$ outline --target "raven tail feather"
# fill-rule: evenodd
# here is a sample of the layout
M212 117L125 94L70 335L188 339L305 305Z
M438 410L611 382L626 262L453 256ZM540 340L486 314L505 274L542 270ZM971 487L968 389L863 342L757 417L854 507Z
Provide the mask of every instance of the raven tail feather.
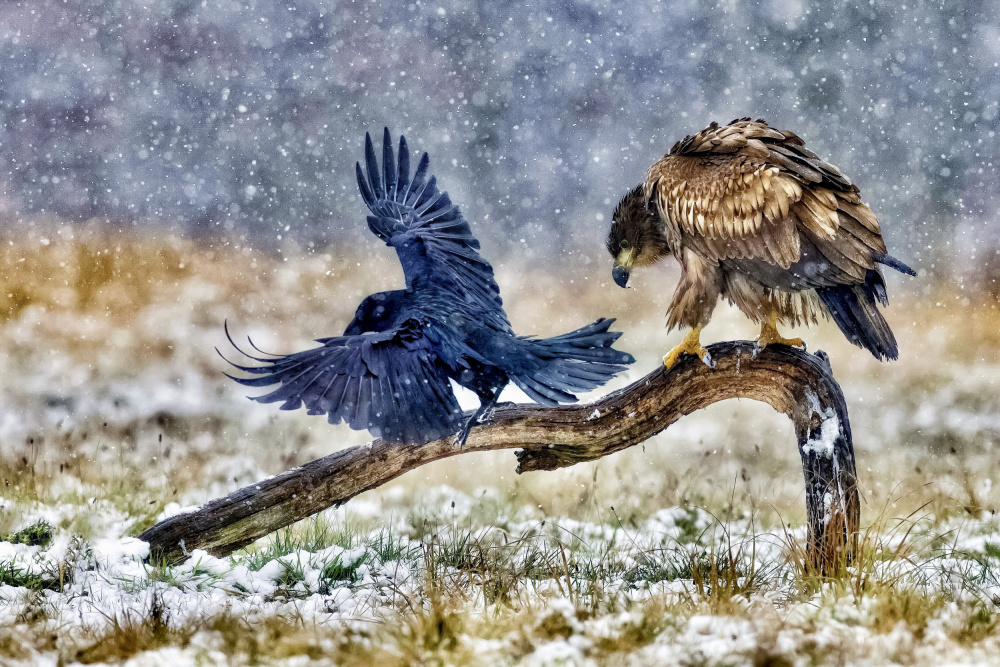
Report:
M608 331L615 320L602 318L589 325L568 333L545 339L522 339L527 344L529 353L540 363L532 364L533 368L520 373L512 373L511 378L527 395L540 404L549 405L576 402L577 398L574 392L588 391L601 386L635 360L630 354L615 349L611 346L621 336L621 332Z

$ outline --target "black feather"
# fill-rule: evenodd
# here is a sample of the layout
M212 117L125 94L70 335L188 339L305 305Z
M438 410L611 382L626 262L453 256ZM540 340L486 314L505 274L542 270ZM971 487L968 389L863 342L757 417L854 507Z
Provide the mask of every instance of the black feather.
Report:
M874 252L872 257L876 262L894 269L902 273L912 276L917 276L916 271L899 260L885 253L878 252Z
M397 181L394 159L391 140L388 128L385 127L383 141L383 165L384 171L385 193L388 199L394 199L396 194L395 186Z
M841 285L817 290L817 293L837 325L851 343L869 350L878 360L893 360L898 358L898 349L896 340L888 324L876 305L876 298L883 299L885 295L884 283L877 271L868 271L866 283L859 285Z
M379 174L379 168L372 141L370 135L366 132L365 149L365 157L367 173L376 201L385 196L385 192L382 186Z

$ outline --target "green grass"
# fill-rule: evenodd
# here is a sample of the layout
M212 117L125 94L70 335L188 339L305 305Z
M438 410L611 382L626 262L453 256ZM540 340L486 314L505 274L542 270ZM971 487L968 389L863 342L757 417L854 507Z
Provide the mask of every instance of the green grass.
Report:
M26 568L22 568L11 562L0 562L0 585L5 585L26 588L33 591L48 590L58 590L62 588L58 573L34 573Z
M15 562L8 562L0 561L0 585L5 585L26 588L33 591L48 590L61 590L64 583L62 575L59 569L52 571L34 572L29 568L20 566ZM4 542L44 548L49 545L53 538L54 530L48 522L41 520L14 533L0 534L0 542Z
M273 560L298 551L314 553L332 546L339 546L345 549L353 548L361 535L361 526L353 523L337 526L333 525L320 514L315 517L302 521L295 525L278 531L261 541L261 545L243 552L243 562L250 570L257 571L267 563Z
M14 533L0 534L0 542L8 542L14 544L22 544L30 546L35 546L46 547L51 541L54 533L53 528L46 520L41 520Z

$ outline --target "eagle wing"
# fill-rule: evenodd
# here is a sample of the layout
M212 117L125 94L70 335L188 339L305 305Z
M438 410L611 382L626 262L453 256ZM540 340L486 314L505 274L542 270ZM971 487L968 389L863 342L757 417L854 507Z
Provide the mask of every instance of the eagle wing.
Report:
M860 199L859 190L832 165L817 157L793 132L776 130L760 120L741 119L723 127L715 123L696 135L685 138L648 170L644 189L647 200L654 203L665 226L665 233L710 261L749 260L749 265L760 262L809 273L801 278L816 285L862 284L886 249L876 217ZM806 254L809 266L796 266Z
M449 290L461 299L464 308L482 318L500 330L509 330L510 326L506 318L492 267L478 252L480 245L457 206L452 203L447 193L438 189L435 176L428 176L429 156L424 152L414 173L410 178L410 156L405 137L399 137L398 161L393 154L390 132L387 127L384 132L382 165L380 169L370 135L366 134L364 171L360 163L356 164L357 179L362 198L372 214L367 219L370 230L396 250L409 288L422 284Z
M246 353L234 343L226 330L230 343L242 354L264 365L258 366L232 365L241 371L258 376L249 378L230 377L241 384L252 387L282 385L270 393L252 399L264 403L283 401L282 410L293 410L305 405L311 415L327 414L329 423L347 422L353 429L365 429L387 441L421 444L458 432L462 424L462 412L453 393L447 374L437 363L429 342L415 320L407 320L400 326L384 331L319 339L320 347L284 356L257 357Z

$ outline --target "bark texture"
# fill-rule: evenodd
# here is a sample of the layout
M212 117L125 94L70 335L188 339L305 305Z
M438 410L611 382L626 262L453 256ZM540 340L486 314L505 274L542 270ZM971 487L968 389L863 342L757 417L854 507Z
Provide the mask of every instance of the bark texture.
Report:
M487 423L474 427L464 448L459 449L448 438L417 447L377 441L337 452L213 500L196 511L171 517L146 530L139 538L150 543L152 557L172 563L198 548L218 556L227 555L278 529L346 501L424 464L464 453L517 448L518 472L550 470L600 458L647 440L687 414L730 397L764 401L793 421L804 472L809 533L806 564L811 571L826 572L849 559L856 545L860 513L855 458L846 405L824 353L811 354L786 346L770 346L753 358L754 343L741 341L714 344L708 348L715 365L713 369L691 356L685 356L669 371L661 367L634 383L587 405L554 407L504 405L497 408Z

